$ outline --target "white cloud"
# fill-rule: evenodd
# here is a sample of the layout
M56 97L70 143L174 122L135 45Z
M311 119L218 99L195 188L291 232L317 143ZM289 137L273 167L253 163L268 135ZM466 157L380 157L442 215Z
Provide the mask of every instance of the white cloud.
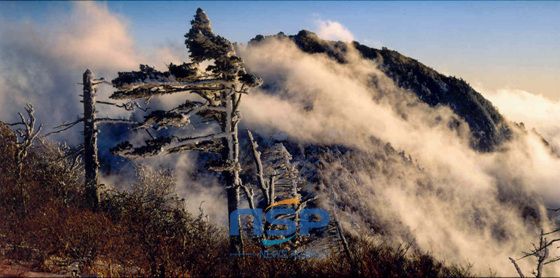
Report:
M560 101L553 101L540 95L533 94L529 92L521 90L501 89L494 92L486 91L484 94L499 110L503 114L510 120L517 122L523 122L525 126L528 130L534 128L553 146L560 151Z
M439 259L458 264L473 263L475 271L485 276L490 268L502 275L510 276L516 274L507 257L521 255L538 236L537 229L523 218L515 202L530 206L543 218L542 224L547 230L546 211L543 205L543 198L550 206L559 204L560 192L558 188L560 161L552 156L535 136L522 136L504 146L507 151L481 154L469 147L469 132L464 121L460 131L450 130L446 124L454 115L450 109L445 107L432 108L419 101L416 95L396 87L390 78L377 69L373 61L362 59L350 46L347 57L348 63L342 65L323 55L307 55L290 42L272 40L241 52L249 70L262 77L271 86L268 92L255 90L241 104L245 125L263 134L283 132L298 141L322 145L338 144L359 149L366 154L331 159L321 172L323 183L338 187L333 188L338 196L337 203L351 208L352 213L341 212L348 227L369 230L368 223L384 223L382 228L388 237L393 239L408 233L415 238L419 249L432 252ZM390 144L398 151L406 151L418 165L402 163L398 156L392 157L371 141L372 136ZM560 273L560 267L551 265L547 270L549 275ZM529 269L531 262L523 259L521 268ZM508 240L497 239L496 232L503 232ZM374 156L389 158L369 159ZM377 85L370 84L373 77Z
M431 251L441 259L456 263L473 262L477 271L499 270L501 275L515 275L514 270L506 257L519 255L536 236L512 207L498 200L498 189L519 192L516 200L540 200L526 192L535 192L552 202L560 198L557 187L559 162L550 157L536 138L529 136L508 145L509 151L501 153L479 154L468 147L467 131L450 131L444 123L453 115L448 108L432 109L417 101L410 93L399 89L369 61L361 59L350 48L348 65L341 65L322 55L305 55L293 44L272 41L257 48L242 51L248 67L267 81L279 84L276 96L256 90L242 100L243 123L252 129L281 131L298 140L324 144L339 144L357 148L367 153L373 147L370 138L374 136L413 156L430 176L430 185L437 194L419 190L415 180L425 177L410 166L394 164L384 173L374 169L385 165L369 165L350 174L358 181L347 186L348 192L340 191L340 195L360 192L350 197L356 202L364 201L363 213L379 212L381 219L366 219L373 222L390 221L398 223L388 229L387 234L397 234L396 226L409 228L421 249ZM72 15L53 15L60 23L53 26L43 27L21 22L3 26L0 38L0 116L10 118L27 102L35 103L40 120L52 125L71 120L80 113L79 98L81 74L88 66L99 76L114 77L117 71L135 69L139 63L181 62L180 47L171 46L147 55L136 51L126 20L110 12L103 3L76 3ZM489 96L507 117L540 127L543 135L558 139L557 132L545 130L560 122L558 105L520 91ZM217 182L214 177L192 180L189 174L196 170L191 156L159 157L151 161L152 165L166 164L179 172L179 192L186 195L193 211L203 199L218 204L212 214L225 215L223 188L214 186ZM338 22L317 20L318 35L325 39L351 41L354 36ZM507 233L508 240L500 242L492 234L501 228ZM480 219L487 224L478 229L471 222ZM376 89L369 86L373 75L379 80ZM388 174L402 172L406 174L396 180ZM528 269L529 262L524 259L522 267ZM333 167L333 175L344 174ZM560 273L558 267L549 274Z
M6 121L13 121L27 101L36 105L36 111L39 121L43 122L47 132L53 127L67 121L74 121L81 112L79 97L83 72L87 69L92 70L96 77L104 77L110 80L117 76L117 71L137 70L140 63L155 66L159 69L164 69L169 62L180 63L187 60L188 52L184 45L175 45L170 42L149 48L151 53L137 51L127 19L110 11L106 4L90 2L76 2L69 13L55 13L49 15L48 24L40 26L28 21L2 22L0 30L0 118ZM98 108L104 116L117 116L122 110L104 106ZM100 86L99 98L107 98L112 90L109 86Z
M338 40L346 42L350 42L354 41L354 37L352 33L348 29L338 22L329 20L323 21L325 20L317 19L315 22L317 30L317 34L320 38L328 40Z
M116 77L118 71L137 70L140 63L152 65L161 70L170 62L177 63L187 62L188 52L183 44L175 45L169 42L147 48L148 53L138 51L126 18L110 11L106 4L93 2L75 2L70 13L58 13L49 15L48 25L40 26L27 21L1 22L0 35L0 120L12 123L28 101L34 105L38 121L45 124L43 134L51 131L54 126L73 121L83 112L80 101L82 75L87 68L91 69L96 77L104 77L109 80ZM201 200L217 203L205 211L214 217L225 215L224 197L219 194L221 189L217 180L206 177L195 179L189 176L194 170L192 156L183 155L143 161L155 167L162 165L167 160L175 162L164 164L178 173L178 193L187 198L188 208L196 214ZM50 139L65 140L75 144L84 140L80 136L80 125ZM112 117L128 117L130 113L110 106L97 105L98 115ZM107 177L103 176L101 180L109 185L126 186L129 177L123 176L119 182L114 182L119 179L113 176ZM98 100L107 100L113 89L109 86L100 86ZM105 151L111 146L99 146ZM112 145L116 142L105 142Z

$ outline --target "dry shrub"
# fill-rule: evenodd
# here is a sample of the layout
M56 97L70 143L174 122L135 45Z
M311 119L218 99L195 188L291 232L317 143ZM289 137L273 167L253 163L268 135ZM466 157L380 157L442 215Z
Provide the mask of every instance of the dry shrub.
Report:
M367 238L348 238L354 257L351 261L343 253L331 253L327 259L264 259L257 256L241 257L230 256L226 231L208 222L204 217L194 217L185 210L184 200L180 200L174 190L175 178L170 170L152 170L145 166L138 166L136 180L129 191L105 190L102 196L101 210L95 214L83 206L83 169L80 161L75 158L73 150L61 144L44 142L33 147L24 163L22 181L29 193L28 211L24 216L18 208L18 192L13 172L14 164L14 134L0 123L0 227L1 259L28 265L40 270L66 274L70 265L78 265L81 273L95 273L109 277L138 276L183 277L333 277L410 276L417 277L440 276L471 276L468 267L448 266L428 255L415 251L411 251L403 245L397 247L375 242ZM246 252L259 253L261 247L246 239Z
M161 170L155 171L146 166L138 166L137 171L137 182L132 185L132 190L125 192L114 192L106 195L102 203L102 208L117 225L117 233L114 237L118 239L113 242L109 257L114 258L114 263L124 266L128 265L135 267L129 270L142 275L161 276L182 276L194 272L197 267L205 266L207 261L213 262L210 253L222 239L219 235L223 232L201 218L195 218L186 211L184 201L179 199L175 192L175 179L170 170Z

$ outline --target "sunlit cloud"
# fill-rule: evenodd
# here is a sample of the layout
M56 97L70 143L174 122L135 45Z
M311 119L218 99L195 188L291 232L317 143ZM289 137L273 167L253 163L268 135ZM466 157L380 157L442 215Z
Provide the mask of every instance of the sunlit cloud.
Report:
M511 120L519 123L523 123L526 129L530 130L534 128L540 134L554 147L560 151L560 101L553 101L541 95L538 95L522 90L500 89L495 92L488 91L481 89L486 97L498 108L501 113Z
M354 41L354 37L352 33L345 27L340 23L335 21L327 20L316 19L315 22L317 30L317 34L320 38L328 40L338 40L348 42Z
M270 40L241 52L249 68L272 86L265 91L255 91L242 103L243 123L253 130L270 135L285 134L294 140L314 144L327 145L338 144L358 149L358 153L349 157L331 158L320 173L324 183L337 193L337 202L353 212L341 211L345 224L353 229L368 229L369 222L381 225L388 238L400 237L404 241L409 236L415 238L419 248L449 262L462 264L467 261L473 263L476 271L485 275L491 269L503 275L516 275L515 269L509 265L508 257L527 249L537 236L538 227L527 226L518 208L507 200L516 200L535 210L536 215L546 219L543 200L549 205L559 205L560 192L557 188L560 174L555 168L560 168L560 160L552 156L536 136L520 134L518 138L505 145L507 151L483 154L472 149L469 144L469 130L451 131L446 124L455 114L447 107L433 108L419 101L415 94L396 87L391 79L378 70L374 61L362 59L351 47L347 52L347 64L341 64L323 55L311 55L304 53L292 42ZM502 229L508 238L507 242L496 238L495 229ZM409 163L397 154L403 150L417 165ZM389 142L397 151L393 153L385 151L385 142ZM380 145L370 141L371 136L384 142ZM560 273L560 268L549 267L550 273ZM370 80L374 75L378 85L372 86ZM529 261L521 261L524 268L529 268Z

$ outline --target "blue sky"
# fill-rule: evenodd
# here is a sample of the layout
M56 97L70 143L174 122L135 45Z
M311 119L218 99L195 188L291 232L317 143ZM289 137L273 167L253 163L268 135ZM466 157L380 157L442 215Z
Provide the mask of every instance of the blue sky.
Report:
M412 57L444 73L462 77L474 85L494 90L504 88L525 90L537 94L542 94L554 100L560 100L560 2L327 2L143 2L123 1L106 3L111 12L117 14L126 22L138 48L147 49L166 43L182 44L183 35L189 28L188 23L197 7L203 7L212 20L214 31L233 41L246 42L257 34L272 34L282 31L288 34L296 34L300 29L317 30L317 20L329 20L338 22L351 31L358 42L377 47L383 45ZM27 20L40 25L53 24L53 14L72 12L73 2L0 2L0 23Z

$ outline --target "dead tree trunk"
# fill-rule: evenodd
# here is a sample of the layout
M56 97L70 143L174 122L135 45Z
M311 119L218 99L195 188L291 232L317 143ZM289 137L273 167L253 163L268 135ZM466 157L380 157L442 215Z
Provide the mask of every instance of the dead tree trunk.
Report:
M32 146L35 139L42 129L42 123L36 131L35 126L36 120L34 116L34 109L32 105L28 103L25 109L28 115L28 119L26 120L22 113L18 113L22 121L7 125L14 126L24 126L15 130L18 135L18 140L16 143L16 147L15 160L16 164L15 179L20 191L21 203L21 207L23 211L23 215L27 215L27 200L29 197L26 186L22 180L23 163L27 156L29 148Z
M333 208L332 213L334 217L334 221L336 225L337 234L340 240L343 247L345 253L351 264L353 264L353 257L350 250L349 246L345 237L344 234L342 227L338 219L336 211L336 208Z
M228 215L230 215L239 208L240 194L240 188L241 184L239 174L240 170L239 161L239 146L237 128L239 118L236 109L233 104L233 99L235 95L233 92L223 91L224 96L222 98L225 102L225 121L222 128L223 132L232 134L224 138L223 143L224 147L222 156L224 161L229 165L228 169L225 173L227 190L226 191L228 203ZM244 246L243 245L242 235L232 235L230 230L230 252L235 253L243 253ZM239 218L235 220L239 222Z
M97 146L97 133L96 112L95 108L97 87L95 86L93 73L88 69L83 75L83 93L84 115L83 119L84 127L84 154L85 176L85 197L87 206L94 211L96 211L99 205L99 201L100 197L98 189L99 185L98 170L99 165L98 161Z

